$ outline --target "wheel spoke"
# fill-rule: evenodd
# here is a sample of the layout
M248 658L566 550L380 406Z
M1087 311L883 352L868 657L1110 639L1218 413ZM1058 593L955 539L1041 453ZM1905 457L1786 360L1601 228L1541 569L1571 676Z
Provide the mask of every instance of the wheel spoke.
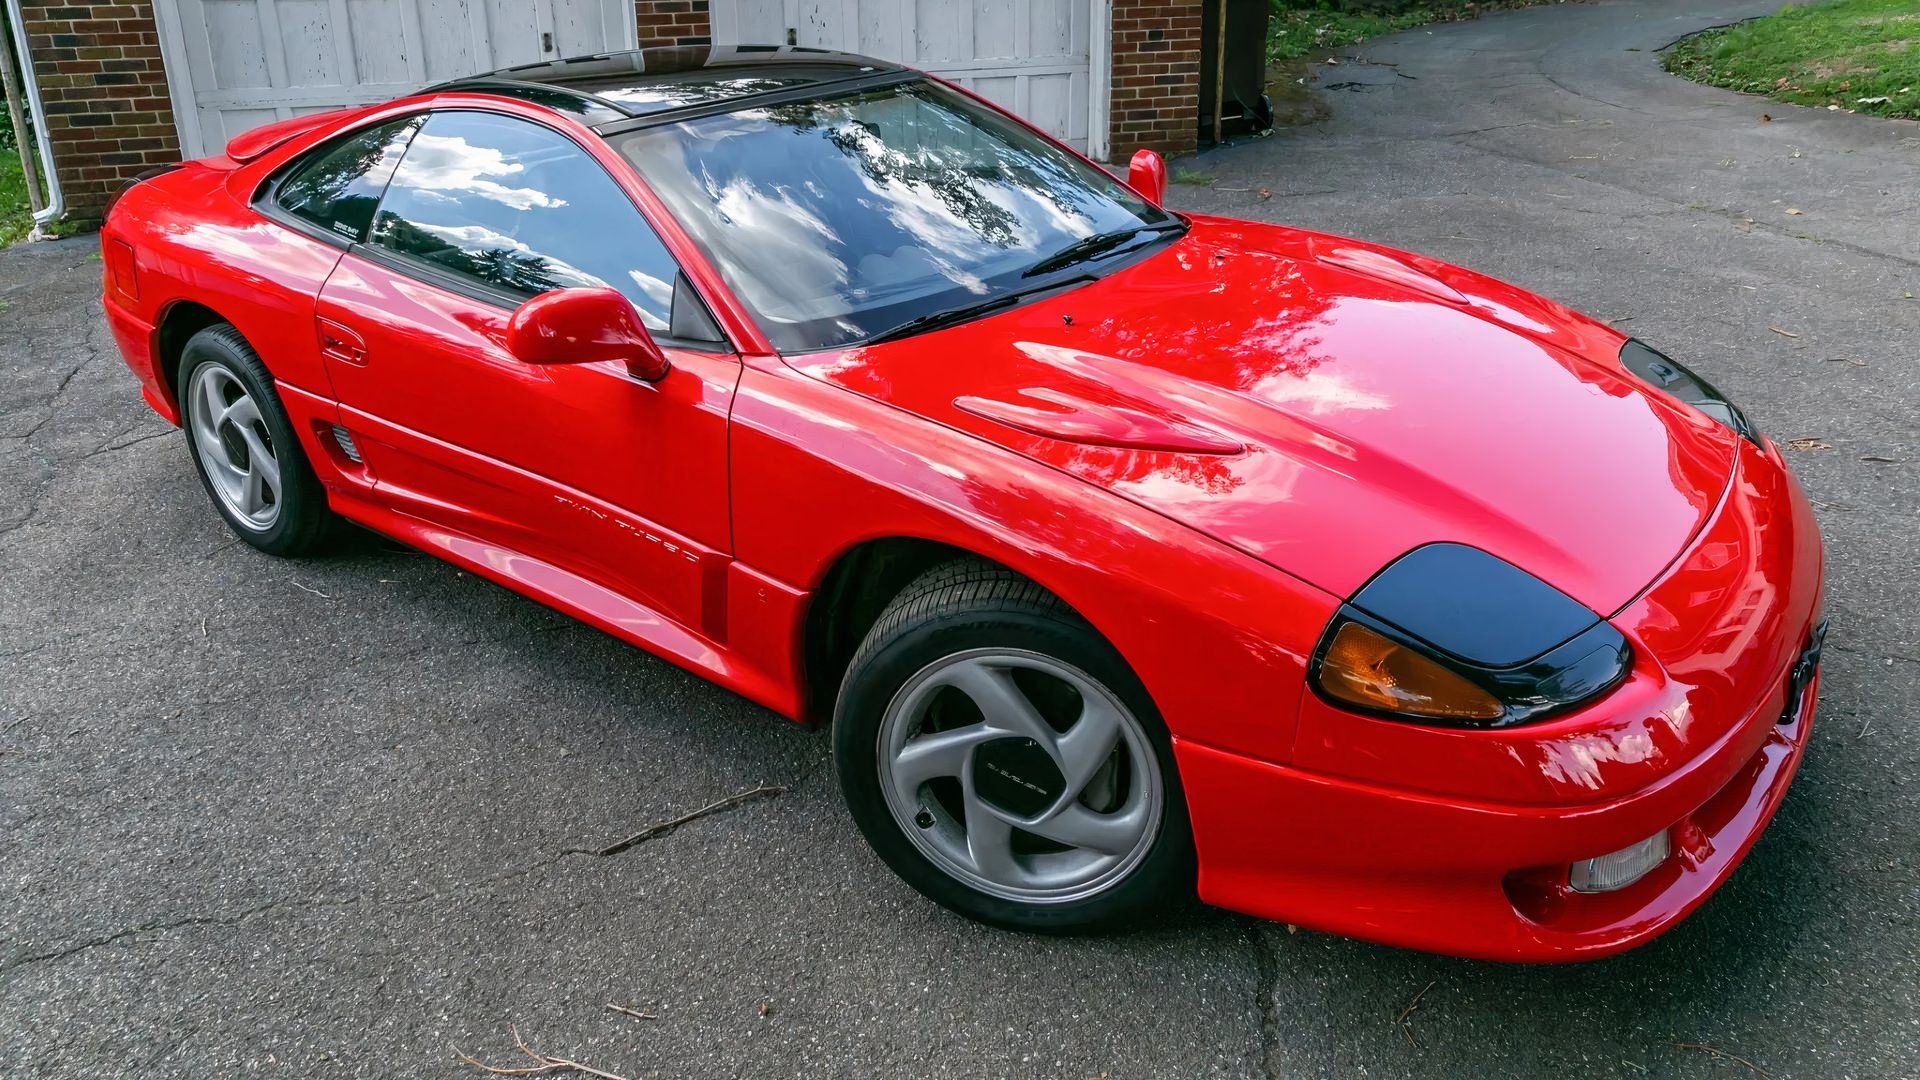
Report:
M261 418L256 404L251 397L243 392L234 402L223 409L215 423L216 430L221 422L232 422L245 434L251 434L252 425L259 422Z
M266 505L263 493L265 487L263 471L256 464L245 473L238 498L238 506L243 514L251 516L259 513Z
M1055 814L1036 824L1024 826L1031 832L1055 842L1110 854L1121 854L1133 849L1139 840L1148 818L1147 804L1141 800L1134 800L1132 805L1115 814L1096 813L1078 802L1071 802Z
M202 462L212 468L231 468L222 445L217 434L203 418L195 416L190 424L192 437Z
M1109 701L1101 696L1083 694L1083 710L1076 724L1056 740L1058 760L1066 782L1066 792L1076 796L1110 758L1121 737L1123 719Z
M969 754L974 747L1002 734L986 724L974 724L959 729L919 736L911 740L896 754L891 775L899 794L909 803L918 800L918 789L928 781L943 776L960 777L964 775Z
M260 477L277 502L280 497L280 474L277 459L250 424L239 427L242 439L248 448L250 471Z
M203 414L210 431L217 432L218 425L228 408L222 392L222 379L210 374L200 380L200 391L203 402Z
M1020 881L1023 875L1011 849L1012 826L977 797L970 782L964 782L963 796L967 852L976 872L993 881L1011 883Z
M987 724L1004 732L1030 738L1052 751L1057 737L1055 732L1013 680L1011 670L1005 667L982 664L967 664L955 667L946 678L947 683L961 690L978 706Z

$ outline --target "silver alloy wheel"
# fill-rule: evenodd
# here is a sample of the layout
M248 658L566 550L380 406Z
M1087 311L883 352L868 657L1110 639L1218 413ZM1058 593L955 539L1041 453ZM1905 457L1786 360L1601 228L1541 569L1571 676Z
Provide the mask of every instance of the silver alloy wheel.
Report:
M188 389L187 406L190 434L211 487L227 510L247 529L262 532L272 528L279 515L283 479L271 437L257 403L237 376L220 362L206 362L195 369Z
M1113 693L1080 670L1038 653L1008 649L977 649L954 654L926 667L906 683L889 704L878 729L877 761L884 797L899 828L921 852L950 876L995 897L1031 903L1063 903L1091 897L1125 878L1149 852L1163 816L1163 788L1155 751L1141 723ZM1052 722L1013 674L1021 669L1072 689L1066 710L1078 715ZM955 708L950 691L965 695L974 708ZM958 712L961 722L944 727L938 714Z

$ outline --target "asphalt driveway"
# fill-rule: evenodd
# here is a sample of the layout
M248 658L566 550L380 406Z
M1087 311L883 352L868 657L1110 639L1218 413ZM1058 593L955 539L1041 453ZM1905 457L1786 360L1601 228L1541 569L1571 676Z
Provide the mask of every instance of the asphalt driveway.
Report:
M1920 732L1920 194L1920 126L1773 105L1670 79L1652 51L1693 29L1767 11L1765 2L1612 2L1534 9L1367 43L1330 69L1326 121L1183 161L1177 205L1360 235L1466 263L1612 319L1701 370L1793 453L1829 539L1831 636L1821 717L1796 789L1746 865L1699 915L1645 950L1572 969L1503 967L1411 954L1211 913L1125 938L1054 941L983 930L930 907L865 852L832 787L825 739L498 588L371 537L321 561L278 562L235 543L206 505L177 435L142 407L96 309L99 265L87 238L0 252L0 1074L38 1077L461 1076L449 1045L510 1065L510 1023L536 1048L628 1076L822 1075L1261 1076L1912 1076L1920 1059ZM785 788L603 858L581 853L762 782Z

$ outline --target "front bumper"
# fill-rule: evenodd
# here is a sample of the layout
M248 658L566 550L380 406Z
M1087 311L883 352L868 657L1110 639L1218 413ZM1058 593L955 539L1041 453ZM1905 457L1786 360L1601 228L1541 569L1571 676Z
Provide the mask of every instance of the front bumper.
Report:
M1636 646L1636 666L1626 682L1591 707L1552 720L1502 731L1460 731L1361 718L1305 695L1293 761L1276 765L1177 739L1175 750L1192 815L1204 901L1259 916L1401 946L1489 959L1544 961L1596 958L1642 944L1683 919L1732 873L1777 809L1805 750L1820 687L1817 671L1796 686L1793 673L1819 619L1822 552L1811 510L1775 451L1742 450L1736 475L1713 518L1660 581L1611 619ZM1673 853L1650 874L1614 893L1580 894L1567 887L1569 864L1626 847L1668 829Z

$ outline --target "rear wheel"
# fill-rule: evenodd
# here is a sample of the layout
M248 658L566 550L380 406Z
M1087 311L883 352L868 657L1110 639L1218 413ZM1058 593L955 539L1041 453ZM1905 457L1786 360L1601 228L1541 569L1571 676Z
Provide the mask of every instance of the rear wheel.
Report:
M335 519L327 504L324 490L308 464L265 366L233 327L222 325L200 330L184 346L178 382L189 451L208 494L231 529L250 545L275 555L299 555L315 549L327 539Z
M1120 923L1192 892L1191 835L1167 736L1150 700L1114 649L1065 605L1029 581L1001 568L966 559L933 569L909 585L882 614L850 665L835 718L835 753L841 784L853 815L877 853L912 886L951 909L993 924L1029 930L1069 930Z

